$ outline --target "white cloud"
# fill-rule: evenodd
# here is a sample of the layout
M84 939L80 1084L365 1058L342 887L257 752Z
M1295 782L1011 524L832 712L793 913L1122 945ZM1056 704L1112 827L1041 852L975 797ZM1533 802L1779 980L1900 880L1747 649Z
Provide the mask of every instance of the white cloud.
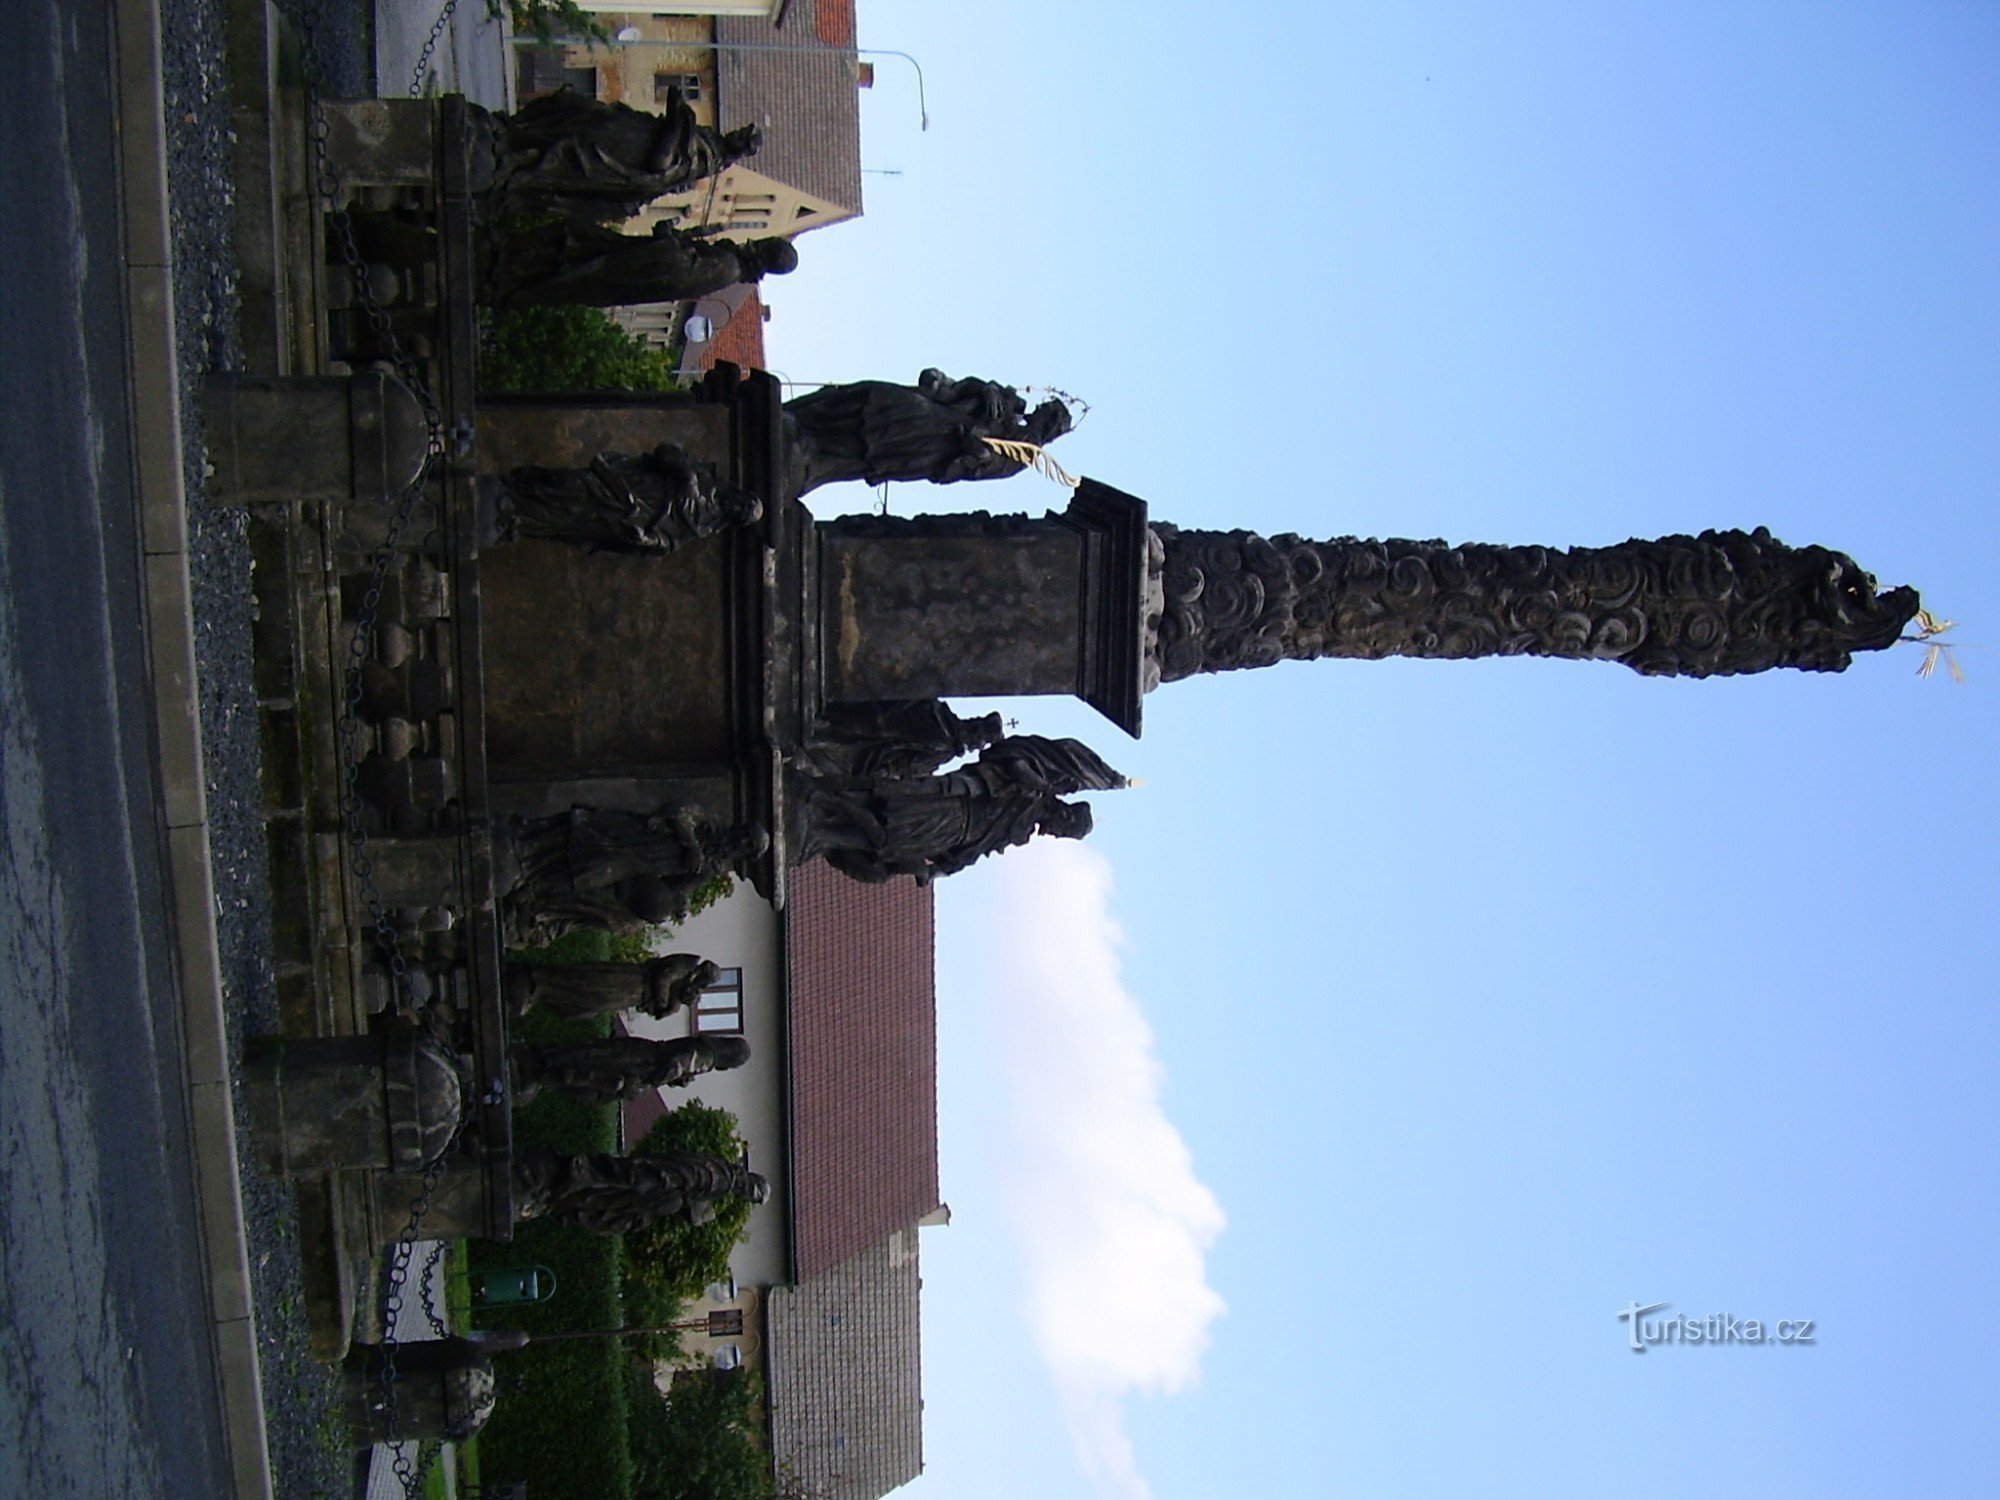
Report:
M1012 1156L1011 1209L1028 1268L1028 1315L1037 1347L1049 1367L1083 1466L1104 1490L1142 1500L1151 1495L1124 1429L1123 1400L1132 1394L1172 1394L1192 1385L1223 1302L1205 1279L1205 1255L1225 1225L1221 1206L1196 1176L1189 1148L1161 1109L1162 1077L1151 1029L1118 975L1121 934L1107 912L1113 874L1106 859L1077 844L1044 839L995 863L1001 893L994 973L1016 1097L1018 1150Z

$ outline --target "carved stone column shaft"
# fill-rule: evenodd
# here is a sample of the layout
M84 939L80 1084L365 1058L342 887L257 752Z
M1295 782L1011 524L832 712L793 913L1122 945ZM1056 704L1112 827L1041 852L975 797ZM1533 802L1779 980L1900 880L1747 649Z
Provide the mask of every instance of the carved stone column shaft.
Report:
M1919 606L1914 589L1877 590L1874 579L1843 554L1815 546L1791 548L1760 527L1569 550L1399 540L1268 538L1244 531L1188 531L1155 523L1164 550L1163 603L1156 650L1160 679L1329 656L1375 659L1394 655L1454 658L1520 654L1619 661L1647 675L1724 676L1779 667L1843 671L1854 652L1892 644Z

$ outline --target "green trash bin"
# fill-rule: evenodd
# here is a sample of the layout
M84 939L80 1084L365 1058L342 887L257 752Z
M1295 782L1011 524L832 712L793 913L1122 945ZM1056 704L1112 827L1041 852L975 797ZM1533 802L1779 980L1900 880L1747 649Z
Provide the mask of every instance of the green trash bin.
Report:
M473 1274L471 1278L472 1302L478 1307L547 1302L556 1290L556 1277L552 1269L542 1265L504 1267Z

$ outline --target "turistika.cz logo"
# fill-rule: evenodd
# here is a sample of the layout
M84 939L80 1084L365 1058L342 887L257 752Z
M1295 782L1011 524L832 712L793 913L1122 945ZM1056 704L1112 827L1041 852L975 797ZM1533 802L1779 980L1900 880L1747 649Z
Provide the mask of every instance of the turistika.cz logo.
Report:
M1628 1324L1629 1347L1633 1352L1642 1354L1652 1347L1677 1344L1690 1345L1764 1344L1807 1345L1816 1344L1815 1319L1783 1319L1768 1323L1757 1319L1741 1319L1728 1314L1714 1314L1702 1319L1679 1315L1654 1319L1645 1316L1672 1306L1667 1302L1640 1305L1636 1301L1616 1313L1617 1319Z

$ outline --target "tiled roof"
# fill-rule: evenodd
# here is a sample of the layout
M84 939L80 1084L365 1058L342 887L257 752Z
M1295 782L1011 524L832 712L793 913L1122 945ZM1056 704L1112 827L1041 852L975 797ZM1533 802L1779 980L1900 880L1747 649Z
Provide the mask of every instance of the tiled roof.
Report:
M746 369L765 369L764 327L764 307L757 289L752 287L701 353L701 368L711 368L718 360L731 362Z
M796 1476L801 1492L826 1500L873 1500L921 1473L922 1456L917 1229L909 1226L862 1250L832 1270L794 1287L773 1288L766 1301L767 1383L774 1457L780 1473Z
M904 877L883 885L860 884L815 861L792 872L787 914L795 1275L801 1282L815 1277L922 1218L938 1206L933 893Z
M845 50L853 41L853 0L793 0L781 29L764 19L717 17L715 38L719 44L717 98L720 126L726 130L753 123L764 132L763 144L754 162L757 170L854 213L861 209L858 84L855 54ZM731 42L753 45L761 50L727 51Z

